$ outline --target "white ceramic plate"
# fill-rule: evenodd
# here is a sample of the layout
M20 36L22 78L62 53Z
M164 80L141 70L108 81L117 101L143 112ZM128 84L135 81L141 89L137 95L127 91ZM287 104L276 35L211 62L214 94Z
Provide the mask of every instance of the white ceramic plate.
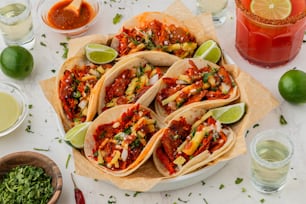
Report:
M218 162L217 164L203 168L191 173L181 176L174 178L166 179L162 181L155 186L147 192L161 192L166 191L175 190L189 186L199 182L205 179L214 174L224 167L228 162L229 161L224 161L222 162ZM58 122L59 130L64 137L65 133L63 127L60 121L61 120L56 121ZM228 64L234 64L234 61L227 55L225 55L225 59ZM112 185L112 183L108 182L106 183L108 183Z

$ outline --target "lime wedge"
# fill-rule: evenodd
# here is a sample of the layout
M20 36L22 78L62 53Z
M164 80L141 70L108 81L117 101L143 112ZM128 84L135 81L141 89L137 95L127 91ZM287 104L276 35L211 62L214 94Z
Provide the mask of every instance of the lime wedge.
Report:
M85 50L86 55L87 59L93 63L98 64L105 64L111 62L116 58L118 54L116 50L108 46L100 44L95 43L91 43L86 45Z
M221 56L221 50L217 43L213 40L208 40L201 44L199 48L196 51L194 55L195 58L201 58L209 61L213 63L217 63L220 60Z
M70 144L74 147L79 149L84 147L84 142L87 130L89 126L92 122L86 122L78 124L69 130L65 135L64 140Z
M254 14L267 19L273 19L271 20L280 19L284 19L288 17L291 13L292 9L291 1L289 0L252 0L250 5L250 9L253 14L254 12Z
M212 116L217 120L224 124L229 124L234 123L238 121L244 116L245 112L245 103L241 102L242 103L239 103L222 107L209 110L212 112Z

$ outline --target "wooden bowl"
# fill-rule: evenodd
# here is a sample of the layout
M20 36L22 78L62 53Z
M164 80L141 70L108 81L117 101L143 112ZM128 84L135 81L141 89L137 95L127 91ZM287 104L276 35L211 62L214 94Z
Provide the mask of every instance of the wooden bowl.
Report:
M52 204L56 203L59 198L61 194L63 182L62 177L62 175L59 168L53 160L52 160L48 157L42 154L35 152L28 151L24 151L22 152L17 152L9 154L1 158L0 159L0 179L8 172L13 168L17 166L28 165L43 168L47 175L51 176L52 178L52 184L54 191L54 192L48 203L48 204Z

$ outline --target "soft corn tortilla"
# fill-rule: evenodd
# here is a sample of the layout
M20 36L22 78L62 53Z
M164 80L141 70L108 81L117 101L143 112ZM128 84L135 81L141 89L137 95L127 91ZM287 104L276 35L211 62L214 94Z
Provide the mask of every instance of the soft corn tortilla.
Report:
M157 144L153 153L153 160L155 165L157 169L163 176L170 177L174 177L192 172L200 168L202 168L210 162L216 159L224 154L232 148L235 143L236 137L236 136L232 129L228 129L230 130L230 134L228 135L226 143L219 149L210 154L208 150L205 151L196 156L191 159L185 164L184 164L180 170L175 173L171 175L170 175L168 171L164 166L163 164L158 158L155 150L161 145L159 139L158 146ZM188 110L180 113L175 116L172 120L176 120L180 118L180 117L184 117L186 120L188 124L193 124L207 112L207 109L194 107L196 108L191 108ZM160 139L164 133L165 127L158 134Z
M59 96L59 85L60 81L63 76L65 71L73 69L75 65L79 65L80 66L84 65L88 63L87 59L84 57L79 56L75 56L70 58L64 62L60 69L56 78L56 98L60 115L61 120L65 131L67 131L73 127L74 125L73 121L69 120L66 116L65 112L64 112L62 103ZM100 88L102 84L104 79L104 74L97 82L94 87L90 90L90 94L88 106L88 110L86 118L86 121L92 121L95 116L97 112L98 98L98 91Z
M223 106L239 98L240 94L239 89L237 83L233 90L230 97L226 99L206 100L192 103L181 107L168 115L162 106L161 106L156 100L154 104L157 115L164 119L165 122L169 122L175 115L183 111L188 110L193 107L203 107L207 109ZM184 73L184 71L190 67L190 65L188 61L191 60L195 63L196 66L200 68L205 66L209 66L219 68L219 65L217 65L206 60L205 60L198 58L185 58L187 59L182 59L173 64L168 70L164 77L177 78L180 74ZM224 67L230 72L234 80L239 75L238 70L235 70L233 67L229 66ZM158 91L162 90L166 85L162 81Z
M102 171L100 172L110 174L114 176L121 177L129 175L139 168L142 164L150 158L152 154L154 148L157 144L159 134L155 133L140 154L137 159L124 170L113 171L103 166L99 165L97 161L92 158L94 158L93 153L93 149L95 145L95 140L93 136L95 132L96 128L102 124L110 123L116 120L121 117L121 115L125 112L130 108L136 104L128 104L124 105L120 105L113 108L105 111L98 116L89 127L85 138L84 147L84 152L87 159ZM140 108L149 110L153 119L157 120L157 126L160 128L164 127L165 125L158 117L153 111L146 107L140 105Z
M185 30L186 33L190 33L191 35L195 37L196 42L199 46L203 41L202 39L197 39L195 34L199 30L191 30L181 21L180 21L174 17L164 13L160 12L144 12L132 18L125 22L124 22L122 27L119 31L118 34L120 34L124 28L128 29L141 28L149 24L153 21L156 20L164 24L165 25L174 25L181 28ZM118 50L119 43L118 39L114 36L112 39L111 43L111 47L112 47L117 50ZM198 21L199 25L201 24Z
M99 95L98 113L100 114L105 106L106 87L112 84L117 77L126 69L134 69L137 67L145 65L147 63L154 65L152 66L166 67L166 69L176 62L179 58L175 56L164 52L156 51L142 51L134 54L128 55L119 59L121 60L113 67L112 71L106 74L104 82L101 87ZM161 80L159 80L142 95L135 103L139 103L145 106L149 106L154 99L161 83Z

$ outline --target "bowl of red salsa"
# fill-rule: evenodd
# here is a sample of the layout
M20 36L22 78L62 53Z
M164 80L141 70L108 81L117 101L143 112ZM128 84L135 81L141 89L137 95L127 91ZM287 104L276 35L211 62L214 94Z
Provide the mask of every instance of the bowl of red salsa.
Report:
M89 28L89 27L95 23L101 9L100 0L83 0L78 14L67 9L66 8L72 0L40 0L38 7L38 12L39 16L44 24L50 29L55 32L69 36L79 36L85 33Z

